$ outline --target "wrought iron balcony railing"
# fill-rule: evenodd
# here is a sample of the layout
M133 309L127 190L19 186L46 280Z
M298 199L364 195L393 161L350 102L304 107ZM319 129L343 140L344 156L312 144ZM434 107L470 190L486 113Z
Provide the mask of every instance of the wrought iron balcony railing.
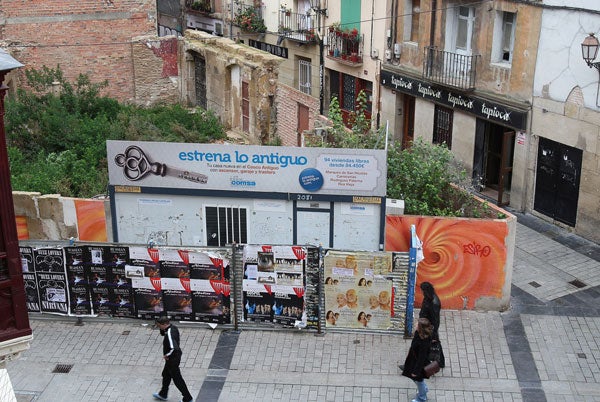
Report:
M327 34L327 57L343 64L360 66L363 61L363 55L364 35L359 34L357 30L343 30L330 29Z
M288 9L282 7L279 12L279 24L278 33L288 39L303 43L316 43L315 17L313 15L305 13L296 13Z
M480 56L476 55L469 56L451 52L439 50L435 47L424 47L423 77L437 83L465 90L474 90L476 83L476 69Z

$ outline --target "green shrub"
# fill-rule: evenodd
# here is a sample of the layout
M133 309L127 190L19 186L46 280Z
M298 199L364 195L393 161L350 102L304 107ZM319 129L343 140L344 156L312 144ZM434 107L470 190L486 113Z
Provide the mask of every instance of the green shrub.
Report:
M92 83L86 75L80 75L73 84L65 81L59 66L55 69L44 67L39 70L25 70L29 90L18 89L17 96L6 100L6 129L13 190L53 193L74 197L89 197L106 192L108 183L106 155L106 140L115 140L205 143L225 138L226 134L217 116L210 112L199 109L190 110L177 105L144 108L127 105L99 94L107 83Z

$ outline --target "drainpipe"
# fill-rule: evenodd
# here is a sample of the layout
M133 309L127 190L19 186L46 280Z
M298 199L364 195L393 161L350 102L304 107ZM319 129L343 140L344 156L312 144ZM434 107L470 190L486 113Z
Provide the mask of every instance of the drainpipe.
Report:
M433 47L435 43L435 30L436 26L437 6L437 0L432 0L432 8L430 16L431 20L430 27L429 50L427 68L427 76L430 76L432 71L433 57Z

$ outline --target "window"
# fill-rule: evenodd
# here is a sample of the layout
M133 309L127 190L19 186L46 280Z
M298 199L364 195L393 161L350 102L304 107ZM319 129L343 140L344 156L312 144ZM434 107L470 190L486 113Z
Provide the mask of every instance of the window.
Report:
M403 40L405 41L418 42L420 21L421 13L421 8L420 4L421 0L404 0L404 25Z
M355 111L356 102L358 95L361 90L364 91L367 97L367 101L365 114L367 118L371 119L372 107L372 96L373 86L372 82L360 79L350 75L331 70L329 73L330 79L330 98L337 97L345 124L348 124L348 119L353 111Z
M299 79L298 89L302 92L306 94L311 94L311 63L309 60L299 59L299 69L298 67L299 74L298 81Z
M206 221L207 246L223 246L234 243L247 243L247 212L245 208L223 207L206 207L205 211Z
M453 110L442 106L436 105L434 115L434 121L433 144L441 144L445 143L451 150L452 136L453 114Z
M516 19L516 14L509 12L502 12L498 11L496 15L494 30L494 39L492 51L492 62L501 63L511 63L513 54Z

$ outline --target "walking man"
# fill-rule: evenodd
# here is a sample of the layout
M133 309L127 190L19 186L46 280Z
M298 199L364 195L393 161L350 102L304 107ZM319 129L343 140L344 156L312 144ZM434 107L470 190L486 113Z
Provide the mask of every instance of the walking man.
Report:
M160 330L161 335L164 337L163 342L163 356L165 363L162 373L162 387L160 391L153 394L154 398L160 400L167 400L168 390L171 380L182 394L182 402L192 402L193 398L189 391L183 378L179 367L182 355L181 349L179 345L180 341L180 335L177 327L171 324L168 317L160 317L155 321Z

